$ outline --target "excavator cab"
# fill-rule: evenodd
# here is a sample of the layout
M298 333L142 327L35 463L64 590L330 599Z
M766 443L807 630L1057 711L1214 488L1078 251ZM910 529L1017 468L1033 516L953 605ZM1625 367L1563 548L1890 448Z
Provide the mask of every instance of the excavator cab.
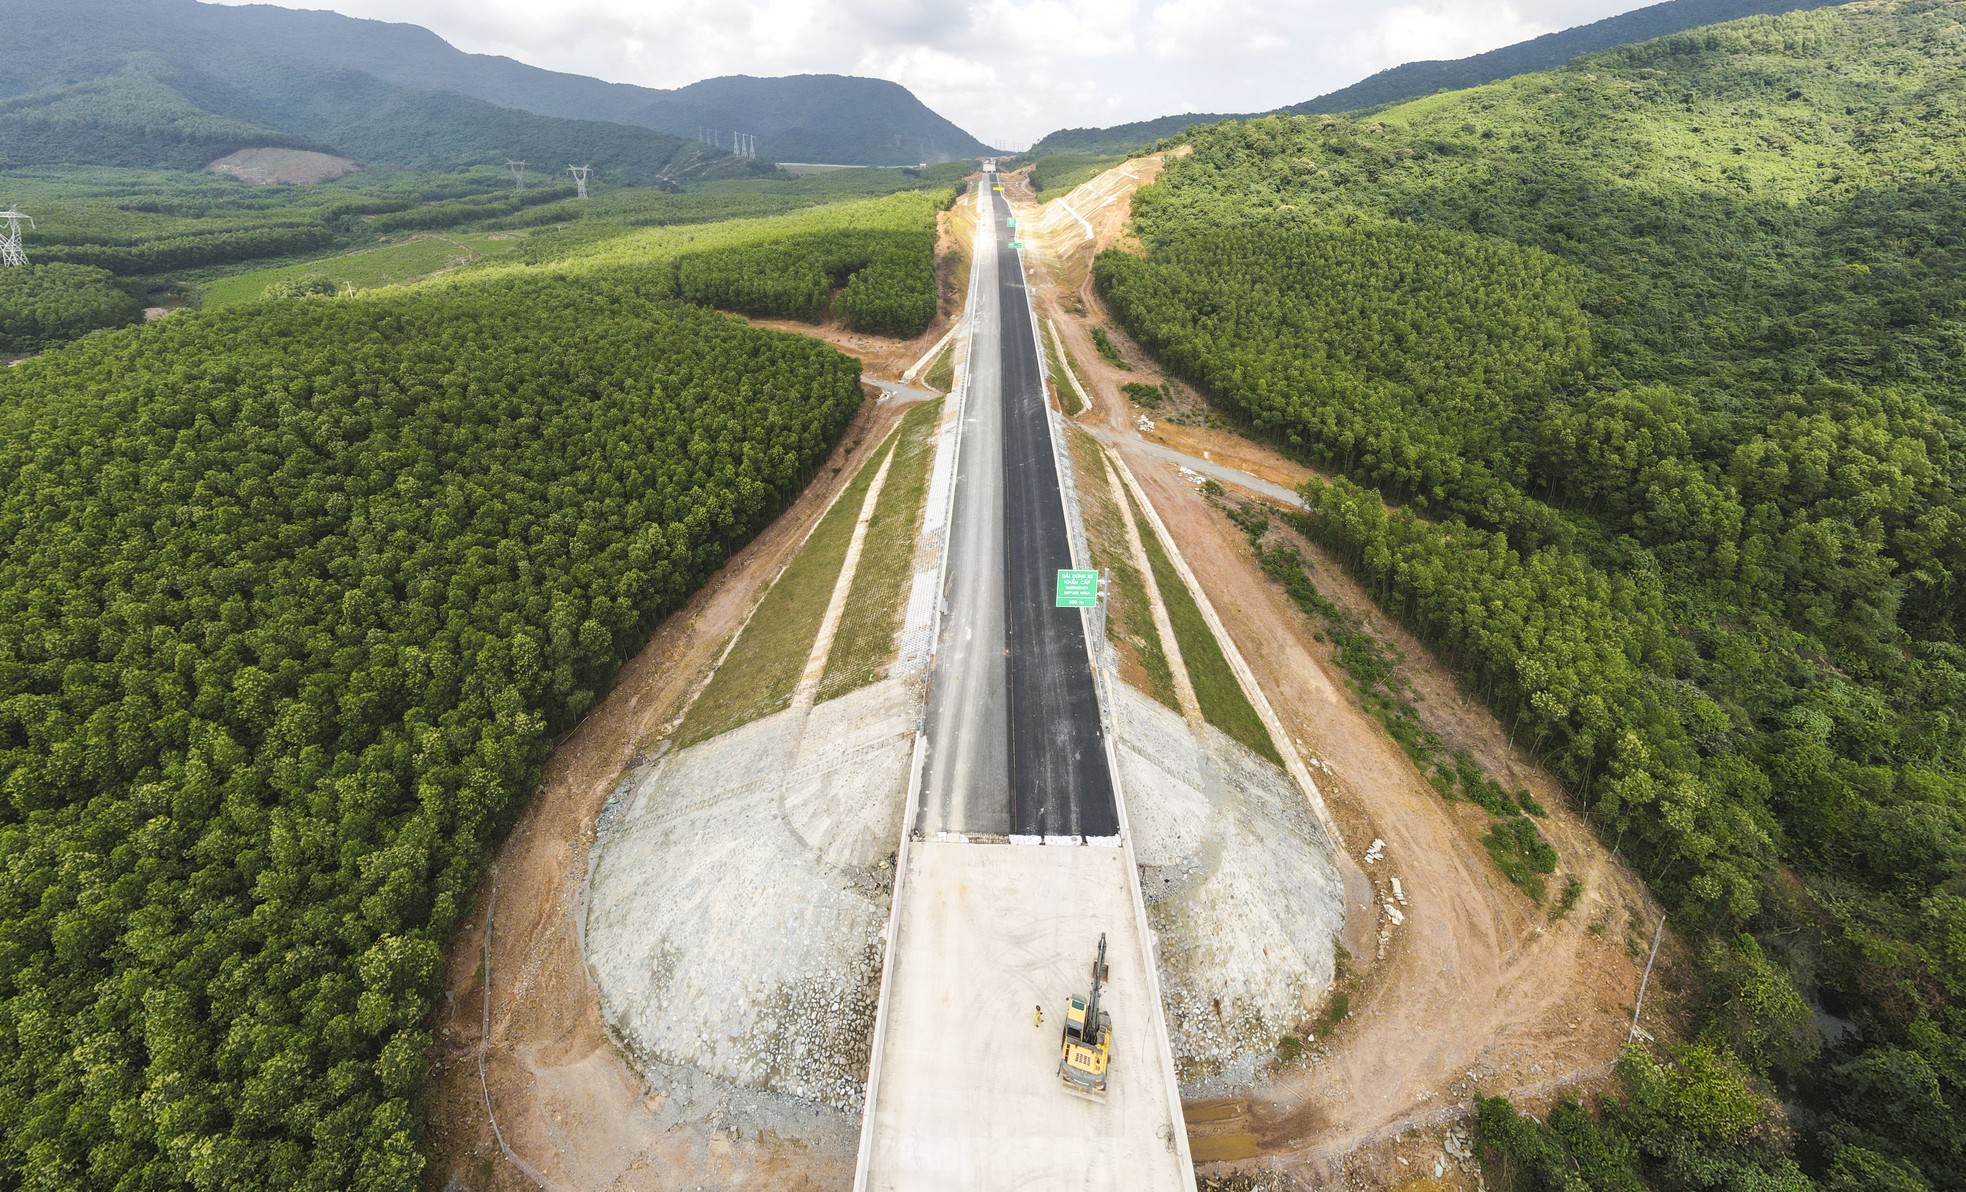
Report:
M1096 1100L1105 1100L1111 1047L1110 1032L1110 1015L1099 1007L1101 987L1107 974L1105 962L1106 938L1102 932L1093 964L1090 996L1084 997L1074 994L1068 1000L1061 1038L1061 1056L1057 1073L1068 1091Z

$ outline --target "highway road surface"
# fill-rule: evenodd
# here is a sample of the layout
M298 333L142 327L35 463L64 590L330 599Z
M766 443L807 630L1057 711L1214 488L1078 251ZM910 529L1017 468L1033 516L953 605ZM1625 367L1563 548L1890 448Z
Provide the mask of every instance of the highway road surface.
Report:
M973 836L1117 837L1117 813L1080 612L1054 607L1055 573L1072 565L1029 301L996 175L986 173L979 195L988 218L973 266L966 404L942 627L929 694L926 765L918 826L931 839L944 832Z
M1053 608L1056 570L1070 566L1065 517L1022 272L1003 223L1009 212L986 173L972 284L965 399L935 670L931 673L917 838L901 841L855 1192L996 1192L1003 1189L1079 1189L1088 1192L1181 1192L1195 1187L1133 853L1122 838L1079 610ZM1110 1088L1103 1104L1066 1092L1057 1074L1065 1000L1089 985L1089 961L1103 932L1109 939L1110 981L1101 994L1114 1022Z

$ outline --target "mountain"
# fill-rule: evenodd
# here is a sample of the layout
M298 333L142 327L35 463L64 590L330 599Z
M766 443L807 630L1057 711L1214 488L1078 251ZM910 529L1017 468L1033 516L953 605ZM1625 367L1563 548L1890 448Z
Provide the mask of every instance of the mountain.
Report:
M438 92L540 117L619 125L696 142L702 129L714 130L725 148L736 131L752 135L758 159L896 165L979 156L992 151L892 82L830 75L761 79L739 76L706 80L673 91L647 88L536 68L505 57L467 54L422 27L262 5L228 6L185 0L79 0L55 7L0 0L0 9L21 48L0 65L0 97L97 78L120 68L130 54L156 54L165 66L217 85L230 82L248 103L214 116L270 125L254 103L269 98L288 111L302 91L262 77L270 62L309 85L329 85L353 75L421 96ZM330 113L351 109L324 95L309 130L280 128L310 138L321 128L346 136L360 123ZM487 122L503 132L516 118L446 103L445 130L459 117ZM606 173L596 152L548 152L542 144L540 160L593 160ZM565 140L601 135L596 128L553 128ZM551 141L545 126L525 125L536 141ZM618 132L609 135L626 145L654 145Z
M1175 136L1190 127L1241 118L1239 114L1216 113L1212 114L1186 113L1102 128L1073 128L1054 131L1035 143L1025 156L1036 158L1060 153L1083 154L1127 153L1144 148L1168 137Z
M1769 15L1829 6L1835 0L1670 0L1463 59L1408 63L1379 72L1355 84L1276 111L1291 114L1330 114L1355 111L1491 82L1559 66L1581 55L1753 15ZM1117 153L1139 150L1193 126L1269 113L1171 116L1099 129L1078 128L1053 131L1027 151L1032 158L1058 152Z
M727 146L734 131L753 135L760 159L848 164L907 165L989 155L995 151L930 109L905 88L889 81L836 75L804 75L779 78L724 76L665 91L532 67L509 58L463 53L422 27L261 5L230 7L166 0L165 8L222 20L234 35L269 49L302 44L313 59L406 85L441 89L548 116L596 119L639 126L693 139L705 128L720 134Z
M317 149L367 162L436 170L521 159L557 167L569 161L591 162L602 176L621 182L672 184L769 172L769 166L652 129L535 114L449 91L407 86L338 63L305 56L303 43L277 47L238 33L225 18L231 10L181 1L85 0L49 9L3 0L0 16L20 34L20 48L0 62L0 165L76 163L195 169L244 147L266 146Z
M1581 55L1754 15L1772 15L1829 6L1836 0L1669 0L1661 3L1459 60L1413 62L1384 70L1347 87L1283 109L1290 114L1335 114L1398 102L1448 90L1457 90L1560 66Z
M699 127L750 132L757 137L757 153L773 160L892 165L932 163L994 155L998 152L926 107L905 88L890 81L834 75L804 75L779 78L728 76L705 80L659 95L644 108L618 117L624 121L689 136Z

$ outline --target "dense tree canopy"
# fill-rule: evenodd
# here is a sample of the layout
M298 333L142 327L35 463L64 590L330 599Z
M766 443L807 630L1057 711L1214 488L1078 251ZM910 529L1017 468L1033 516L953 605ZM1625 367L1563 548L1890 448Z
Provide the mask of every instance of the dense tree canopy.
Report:
M845 229L685 255L678 262L678 291L688 300L754 315L788 317L817 323L830 307L836 306L852 329L910 338L924 331L936 313L933 226L907 230Z
M104 270L63 264L37 264L22 268L0 269L0 352L29 352L54 343L64 342L97 329L126 325L142 317L142 306Z
M786 502L818 465L861 398L856 363L824 346L673 302L668 269L643 265L561 273L515 270L488 280L371 297L285 299L98 336L0 373L0 1143L0 1183L25 1187L420 1188L419 1098L441 955L486 854L537 777L550 738L589 707L653 626Z
M1783 1086L1797 1107L1803 1167L1832 1187L1966 1188L1966 987L1959 982L1966 871L1966 340L1965 37L1957 0L1904 0L1739 22L1588 57L1564 70L1415 102L1359 120L1269 118L1203 130L1134 206L1145 254L1105 253L1096 275L1117 316L1173 371L1195 382L1253 430L1350 479L1310 485L1302 526L1335 549L1551 763L1601 832L1654 886L1701 945L1713 1062ZM1738 1186L1741 1145L1778 1145L1781 1132L1664 1136L1684 1085L1632 1071L1635 1168L1661 1188Z

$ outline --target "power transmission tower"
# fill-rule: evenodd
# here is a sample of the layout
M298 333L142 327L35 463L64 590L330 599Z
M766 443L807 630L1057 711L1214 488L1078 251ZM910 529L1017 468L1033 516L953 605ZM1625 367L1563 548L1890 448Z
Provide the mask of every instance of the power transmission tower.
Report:
M591 171L591 165L574 166L570 165L569 169L576 183L577 191L577 198L584 199L588 198L587 181Z
M733 131L732 153L736 156L747 159L754 159L756 155L755 136L751 134Z
M0 267L26 266L28 262L23 250L20 222L25 219L31 228L35 225L33 219L16 209L11 208L0 212L0 220L4 220L6 226L4 234L0 234Z
M526 162L508 160L507 165L514 175L517 183L517 189L523 190L524 184Z

